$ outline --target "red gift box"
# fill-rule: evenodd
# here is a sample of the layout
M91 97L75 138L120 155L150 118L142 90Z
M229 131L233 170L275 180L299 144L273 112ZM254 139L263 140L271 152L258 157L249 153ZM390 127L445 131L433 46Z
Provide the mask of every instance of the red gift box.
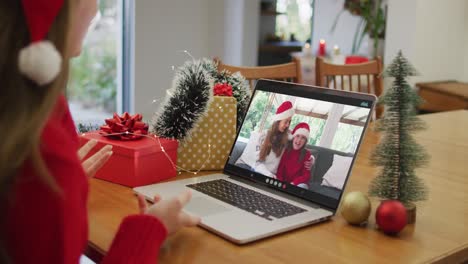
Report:
M113 154L104 166L97 172L95 177L101 179L131 187L134 187L151 184L176 176L176 170L175 166L177 159L177 154L178 142L175 140L171 140L163 138L154 138L144 137L138 140L124 141L112 139L106 137L99 134L99 131L84 133L79 139L82 146L89 140L94 139L98 141L97 145L88 155L88 157L94 154L103 146L108 144L113 146L112 150ZM161 144L167 155L161 151Z

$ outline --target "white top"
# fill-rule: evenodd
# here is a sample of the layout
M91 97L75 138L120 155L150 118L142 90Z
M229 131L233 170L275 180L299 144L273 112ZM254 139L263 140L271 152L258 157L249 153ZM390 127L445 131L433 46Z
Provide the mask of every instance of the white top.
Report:
M251 167L254 171L262 174L266 176L276 178L276 175L279 163L284 150L283 151L280 156L277 157L275 153L272 151L268 154L263 162L258 161L259 159L260 149L266 137L266 132L261 133L257 132L252 132L249 141L242 154L236 162L236 164L241 163L245 164Z

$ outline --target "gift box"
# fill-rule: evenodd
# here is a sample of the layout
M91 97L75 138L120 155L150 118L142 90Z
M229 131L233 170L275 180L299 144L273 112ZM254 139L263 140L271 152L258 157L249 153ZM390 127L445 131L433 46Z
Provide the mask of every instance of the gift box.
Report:
M181 169L190 170L219 170L223 168L227 159L236 135L237 103L235 97L221 96L214 96L213 100L209 106L207 114L196 124L189 138L185 139L183 143L179 144L178 153L178 159L177 164Z
M131 187L134 187L156 183L176 176L177 172L175 167L177 158L177 152L178 142L175 140L171 140L163 138L157 138L153 136L145 136L136 140L120 140L112 139L106 136L100 135L98 131L85 133L80 137L81 145L85 144L89 140L94 139L98 141L97 146L89 153L87 157L91 156L99 150L103 146L108 144L113 146L112 150L113 154L103 167L97 172L95 177L115 183Z

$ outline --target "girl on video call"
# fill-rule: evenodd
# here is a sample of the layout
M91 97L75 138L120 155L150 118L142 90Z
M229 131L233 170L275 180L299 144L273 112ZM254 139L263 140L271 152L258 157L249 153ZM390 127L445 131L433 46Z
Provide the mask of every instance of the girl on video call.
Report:
M278 180L286 182L304 188L308 189L308 184L311 177L311 172L310 168L314 164L315 160L310 151L305 148L309 138L310 129L307 123L302 122L296 125L292 132L293 138L289 143L280 161L276 175ZM310 160L311 166L306 166L306 162Z
M292 103L289 101L284 101L278 108L272 120L273 122L270 128L267 132L252 132L248 143L244 151L235 164L238 166L260 173L266 176L275 178L281 156L288 142L288 138L290 134L289 128L292 116L294 115L294 111Z
M106 146L89 158L84 159L97 142L90 141L80 149L79 140L64 93L66 86L69 60L80 53L83 39L91 22L97 11L97 0L0 0L0 78L2 82L0 89L0 114L2 137L0 147L0 263L78 263L88 241L88 220L87 209L88 177L92 177L112 155L112 146ZM167 236L186 226L195 226L201 219L182 212L182 208L190 199L190 191L175 198L166 200L156 195L153 206L147 206L143 197L139 196L139 213L125 217L102 263L157 263L159 249Z

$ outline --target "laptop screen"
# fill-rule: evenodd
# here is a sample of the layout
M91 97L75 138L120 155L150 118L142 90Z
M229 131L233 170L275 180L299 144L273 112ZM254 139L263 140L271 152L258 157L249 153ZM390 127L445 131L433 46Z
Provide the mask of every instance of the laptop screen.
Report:
M375 96L274 81L260 80L257 84L248 109L225 167L225 173L248 178L271 188L297 196L334 210L337 208L347 181L363 135L370 118L375 100Z

